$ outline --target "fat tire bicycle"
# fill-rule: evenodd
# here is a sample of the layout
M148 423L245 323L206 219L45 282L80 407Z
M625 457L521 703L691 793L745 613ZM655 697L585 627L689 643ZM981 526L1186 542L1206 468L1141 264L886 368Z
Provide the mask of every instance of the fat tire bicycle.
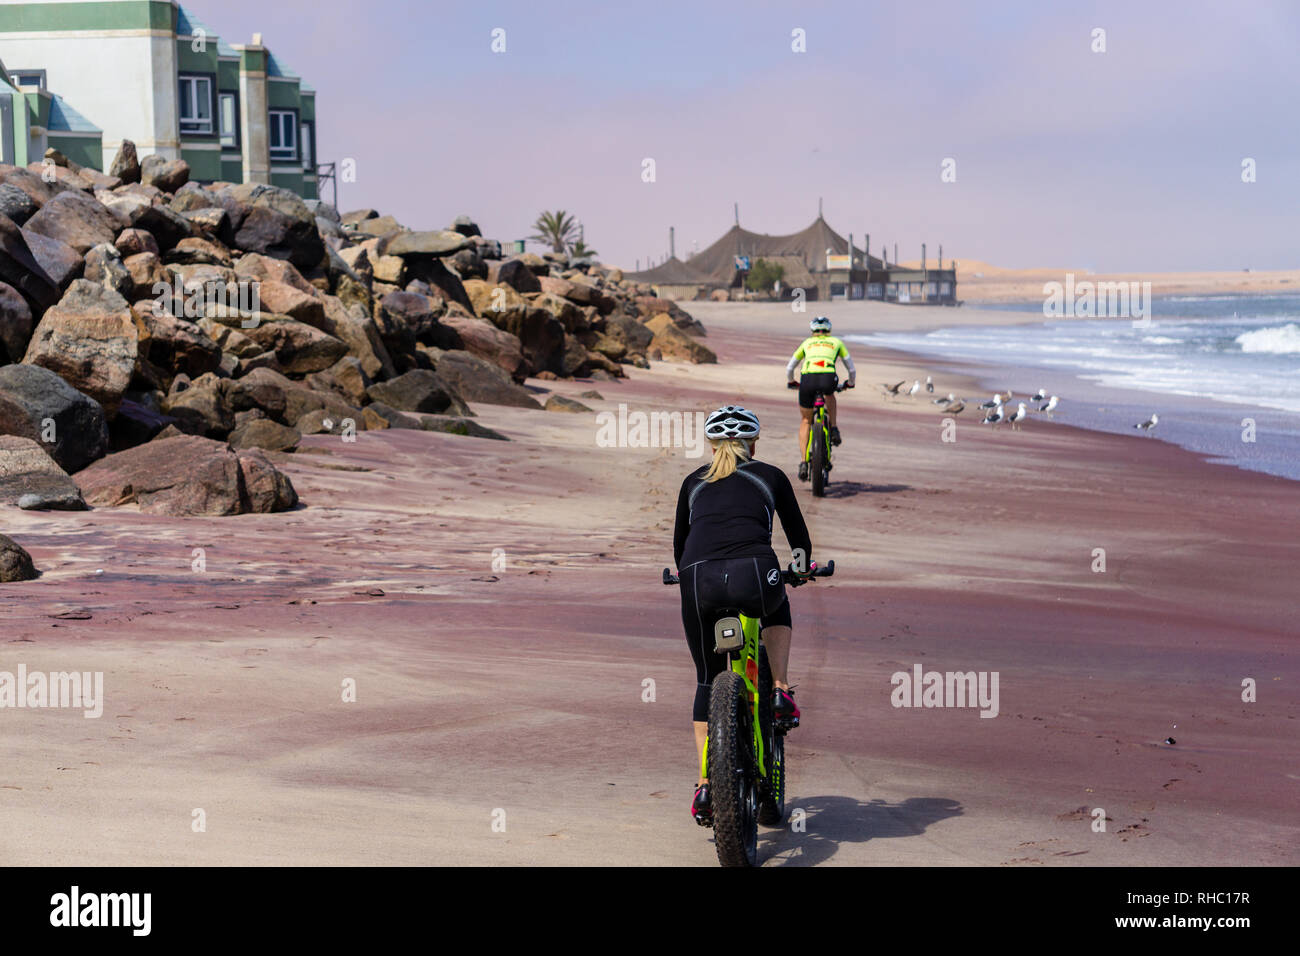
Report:
M805 449L803 461L808 462L808 470L812 493L816 497L824 497L826 487L829 483L829 473L832 467L832 446L829 416L826 407L825 396L832 392L839 393L853 386L844 383L828 390L819 390L815 393L814 414L810 430L808 445Z
M775 723L773 706L774 686L765 648L761 644L760 620L742 615L738 609L724 608L714 612L714 652L727 656L727 666L713 680L710 692L707 735L700 771L710 784L715 844L720 866L758 866L757 825L780 826L785 818L786 777L784 739L787 729ZM815 565L808 574L789 569L782 572L783 581L793 587L834 573L834 560L821 569ZM680 580L668 568L663 569L663 584L676 585Z

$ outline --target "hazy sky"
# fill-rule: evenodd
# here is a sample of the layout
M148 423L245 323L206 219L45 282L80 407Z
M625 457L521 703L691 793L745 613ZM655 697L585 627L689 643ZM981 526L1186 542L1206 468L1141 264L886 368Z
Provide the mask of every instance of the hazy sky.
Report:
M678 256L711 243L731 225L736 201L744 227L782 234L808 225L822 196L828 221L840 231L898 245L904 259L943 244L946 258L982 259L1001 265L1145 270L1297 267L1300 184L1300 2L1253 0L1230 4L1203 2L834 2L499 2L476 4L390 0L188 0L187 5L232 43L261 30L269 47L318 89L320 159L355 159L358 181L339 185L341 207L373 206L414 228L444 227L461 212L472 215L491 238L523 239L540 210L562 208L576 214L603 260L629 267L667 252L669 226L676 226ZM1257 182L1243 184L1240 164L1248 156L1257 162ZM506 53L491 52L493 28L505 29ZM1091 52L1093 29L1106 30L1106 53ZM940 182L941 163L956 161L956 183ZM642 160L655 159L656 182L642 182ZM791 51L794 29L806 31L806 53Z

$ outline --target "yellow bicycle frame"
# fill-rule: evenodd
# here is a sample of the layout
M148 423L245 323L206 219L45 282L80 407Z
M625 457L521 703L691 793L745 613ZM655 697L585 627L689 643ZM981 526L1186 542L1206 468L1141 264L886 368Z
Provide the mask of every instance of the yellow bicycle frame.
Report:
M732 657L730 669L744 680L752 712L753 743L760 775L765 778L768 773L765 748L759 714L760 701L758 691L759 671L760 621L740 614L739 618L742 624L745 640L741 653ZM701 765L701 778L708 778L708 740L707 735Z

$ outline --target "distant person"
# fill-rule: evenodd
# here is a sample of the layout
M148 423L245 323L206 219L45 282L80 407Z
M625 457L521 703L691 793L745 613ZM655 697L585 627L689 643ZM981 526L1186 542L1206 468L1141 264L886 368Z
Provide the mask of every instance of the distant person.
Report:
M802 552L808 570L814 569L812 543L791 484L782 469L753 459L760 428L756 415L739 406L728 405L713 412L705 422L705 435L713 448L713 461L688 475L680 488L674 528L674 557L679 577L683 626L698 675L693 714L697 757L701 763L701 774L692 805L692 815L701 826L712 826L712 810L708 779L703 774L703 752L708 729L708 711L712 682L725 666L725 657L713 651L712 630L718 609L734 609L760 621L762 641L767 650L774 686L774 720L788 729L798 726L800 715L787 679L792 617L779 562L771 544L773 514L778 515L791 548Z
M815 398L819 391L823 392L831 425L831 441L837 447L842 441L837 425L837 407L835 390L837 386L836 361L843 358L849 377L845 388L855 388L856 370L847 349L841 340L831 335L831 322L826 316L818 316L810 322L811 335L800 344L787 365L788 388L798 388L801 417L799 444L799 480L808 480L809 463L804 457L808 445L814 412ZM794 379L795 370L802 360L798 383Z

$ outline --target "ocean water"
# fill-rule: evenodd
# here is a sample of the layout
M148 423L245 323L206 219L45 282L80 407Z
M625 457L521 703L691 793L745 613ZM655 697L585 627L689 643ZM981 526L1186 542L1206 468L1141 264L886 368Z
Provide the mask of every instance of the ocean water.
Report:
M848 338L941 360L983 366L990 393L1010 389L1016 393L1011 406L1041 389L1060 398L1054 420L1096 429L1148 437L1132 428L1155 412L1160 421L1149 437L1170 441L1220 462L1300 480L1300 295L1159 296L1153 300L1150 321L1145 327L1123 319L1060 319L1025 325L942 329L927 333L886 333ZM997 307L998 311L1042 312L1041 303ZM936 393L947 394L939 378L936 374Z

